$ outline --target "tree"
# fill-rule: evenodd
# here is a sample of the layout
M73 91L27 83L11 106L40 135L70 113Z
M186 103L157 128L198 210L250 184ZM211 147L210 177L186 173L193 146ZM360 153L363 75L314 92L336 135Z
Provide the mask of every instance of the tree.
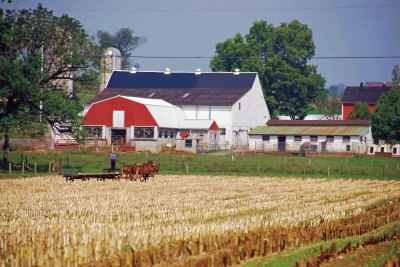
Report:
M392 71L392 80L395 86L399 86L400 84L400 69L398 65L395 65Z
M372 115L371 111L370 111L367 103L360 102L356 102L355 105L354 109L349 113L348 118L350 120L370 120L372 119Z
M322 99L316 102L315 106L320 112L326 118L330 120L337 120L340 118L341 110L341 103L339 98L333 97L328 96L328 97Z
M289 115L293 119L301 119L305 117L310 109L310 104L318 98L324 90L325 80L321 75L317 73L317 67L313 65L309 65L308 62L314 55L314 51L315 47L312 38L312 32L307 26L295 20L289 23L283 23L276 27L263 20L254 23L244 39L239 33L233 38L229 38L223 42L217 43L216 48L216 55L210 60L210 68L214 71L232 71L236 68L246 71L251 71L258 72L264 91L266 101L272 114L281 113Z
M146 42L146 38L137 36L134 35L134 31L128 28L122 28L115 33L116 34L111 34L105 31L98 31L97 34L98 41L101 48L115 47L121 52L122 60L122 69L129 69L133 65L139 67L137 63L134 64L131 58L134 50L139 46Z
M67 81L71 80L83 84L88 83L95 76L87 74L95 72L94 66L98 55L101 51L89 38L78 21L67 16L56 17L51 12L39 5L35 10L29 10L13 11L0 9L0 131L4 134L3 157L4 162L8 162L9 138L9 129L24 132L32 136L43 136L49 125L54 132L59 129L60 125L67 124L71 126L70 133L77 137L79 136L79 128L82 119L79 114L82 110L82 106L78 100L65 89Z
M393 87L389 92L380 97L377 103L376 108L374 112L372 117L373 121L372 126L372 133L375 140L384 140L388 143L400 142L400 87Z

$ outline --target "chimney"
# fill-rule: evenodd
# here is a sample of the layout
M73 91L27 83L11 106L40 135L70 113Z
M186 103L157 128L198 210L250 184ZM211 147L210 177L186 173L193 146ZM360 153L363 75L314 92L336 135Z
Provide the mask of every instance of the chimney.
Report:
M363 82L360 82L360 87L363 87L364 83L363 85Z
M201 73L201 69L199 68L197 68L195 72L196 75L200 75Z
M135 74L137 70L135 67L132 67L130 71L131 74Z
M169 74L171 73L169 68L167 67L165 70L164 74L170 75Z
M234 75L239 75L240 73L240 69L238 68L237 67L234 71Z

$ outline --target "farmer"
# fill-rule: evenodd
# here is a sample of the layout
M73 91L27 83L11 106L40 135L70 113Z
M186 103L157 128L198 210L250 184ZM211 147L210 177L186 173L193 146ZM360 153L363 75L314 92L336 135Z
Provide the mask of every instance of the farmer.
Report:
M117 155L113 152L111 152L110 156L111 170L114 171L115 169L117 159Z

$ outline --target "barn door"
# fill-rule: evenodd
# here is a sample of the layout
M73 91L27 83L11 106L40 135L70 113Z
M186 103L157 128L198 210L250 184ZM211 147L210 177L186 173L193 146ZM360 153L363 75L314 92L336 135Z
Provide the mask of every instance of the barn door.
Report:
M123 128L124 126L124 111L118 110L114 110L113 113L113 127Z

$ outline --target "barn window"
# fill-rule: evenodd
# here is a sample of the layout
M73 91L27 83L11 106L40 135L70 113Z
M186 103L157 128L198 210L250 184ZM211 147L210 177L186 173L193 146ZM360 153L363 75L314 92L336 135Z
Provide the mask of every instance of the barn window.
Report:
M327 136L327 137L326 141L331 142L335 141L334 140L334 136Z
M187 148L191 148L192 146L192 140L190 139L186 140L185 141L185 147Z
M346 151L349 152L351 151L351 146L350 145L346 145Z
M85 128L88 134L88 138L101 138L102 136L102 127L100 126L87 126L83 127Z
M226 134L226 128L220 128L220 135L221 135L225 136Z
M265 141L270 141L270 135L262 135L262 140Z
M343 142L348 143L350 142L350 136L343 136Z
M294 136L294 141L298 141L296 142L302 141L302 136Z
M313 142L317 142L318 140L318 136L310 136L310 141Z
M171 131L169 136L170 138L174 138L174 132Z
M154 128L152 127L134 127L134 139L153 139L154 137Z
M163 133L164 132L160 130L159 133L158 137L161 138L162 138Z
M168 138L168 131L164 131L164 138Z

